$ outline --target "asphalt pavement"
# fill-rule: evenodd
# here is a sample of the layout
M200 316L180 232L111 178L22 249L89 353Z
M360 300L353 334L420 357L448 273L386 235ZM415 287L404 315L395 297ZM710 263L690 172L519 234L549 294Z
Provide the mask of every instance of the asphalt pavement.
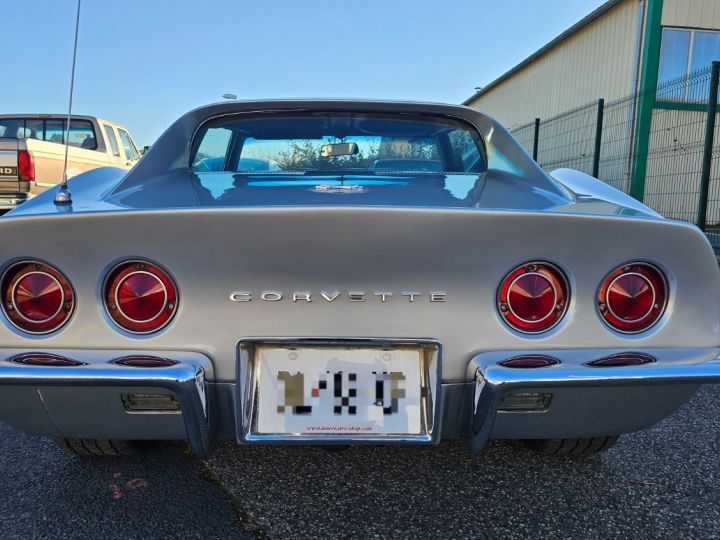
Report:
M336 453L313 447L240 447L226 442L210 463L200 462L181 444L160 444L138 458L84 459L65 455L47 439L30 437L0 423L0 538L349 538L720 538L720 387L706 387L676 414L649 430L625 436L606 454L587 459L542 457L526 451L519 443L495 442L483 456L469 456L463 442L446 442L437 447L353 447Z

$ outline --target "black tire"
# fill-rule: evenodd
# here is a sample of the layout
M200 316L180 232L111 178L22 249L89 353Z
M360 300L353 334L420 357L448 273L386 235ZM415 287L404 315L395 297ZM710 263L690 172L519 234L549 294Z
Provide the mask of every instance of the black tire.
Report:
M57 445L66 452L74 455L87 456L124 456L136 454L138 450L137 446L133 441L119 440L78 439L72 438L61 438L55 440Z
M528 448L543 455L552 456L587 457L607 450L614 445L619 436L606 436L604 437L565 439L550 439L526 440L525 443Z

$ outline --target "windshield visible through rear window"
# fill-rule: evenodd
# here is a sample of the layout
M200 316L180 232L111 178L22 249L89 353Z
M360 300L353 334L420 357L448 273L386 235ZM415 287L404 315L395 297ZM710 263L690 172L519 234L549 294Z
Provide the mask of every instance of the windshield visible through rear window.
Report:
M395 175L481 174L487 167L480 134L471 126L461 121L438 116L403 114L329 113L301 113L255 116L245 115L213 121L200 130L194 143L195 152L190 169L196 173L228 172L252 175L290 174Z

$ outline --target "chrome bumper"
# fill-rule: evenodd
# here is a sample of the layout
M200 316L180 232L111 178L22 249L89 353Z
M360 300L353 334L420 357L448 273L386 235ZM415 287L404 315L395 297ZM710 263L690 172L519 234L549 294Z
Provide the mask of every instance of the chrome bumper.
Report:
M12 209L24 202L31 199L33 195L27 194L18 194L14 195L0 194L0 210L7 210Z
M14 356L28 351L3 351L0 355L0 385L18 387L22 386L43 387L136 387L165 389L174 392L180 403L187 438L195 453L202 459L208 458L215 450L217 442L209 405L208 379L212 377L212 365L208 358L201 354L180 352L141 352L128 351L121 354L104 351L67 351L60 352L63 356L83 363L85 365L56 367L18 364L10 361ZM171 359L179 363L169 367L155 368L142 368L113 364L113 360L126 355L150 355Z
M479 453L491 438L550 438L570 436L595 436L592 429L608 435L642 429L660 420L685 401L699 384L720 382L720 348L641 350L657 359L654 363L636 366L591 368L587 363L623 350L572 350L542 351L543 355L555 357L560 363L547 367L527 369L502 367L498 363L509 358L538 351L503 351L478 354L469 363L468 382L443 383L439 393L440 404L437 422L444 439L465 436L469 426L472 452ZM206 460L216 449L218 436L245 443L241 419L247 417L248 404L239 399L241 384L213 382L212 362L203 354L177 351L102 351L64 350L51 352L85 363L81 366L65 367L21 365L9 361L12 357L29 351L1 349L0 357L0 403L3 421L14 414L19 424L27 424L27 432L45 435L93 438L182 438L184 433L196 454ZM109 390L118 395L125 387L137 389L152 388L176 394L181 406L181 415L128 415ZM510 392L531 390L555 393L546 413L504 412L500 406L504 396ZM116 365L113 360L126 355L148 355L164 357L179 362L171 367L145 368ZM634 399L643 401L647 408L644 414L632 407L625 419L614 417L626 404L624 398L634 392L646 392ZM601 410L595 416L578 412L583 406L595 413L598 392L611 410ZM31 395L35 408L24 408L16 402L16 391ZM105 414L100 401L112 402L116 416ZM111 437L112 428L125 423L124 436ZM58 428L55 416L63 413L66 429ZM78 397L79 391L95 393L94 386L100 390L83 401ZM175 431L159 433L168 424L176 425ZM55 393L52 403L46 401L51 391ZM672 398L667 392L677 390ZM40 417L50 417L45 424Z
M504 396L510 392L538 389L557 390L573 388L604 387L630 387L682 385L695 385L720 382L720 348L699 349L642 349L642 353L653 357L655 362L641 365L616 367L594 367L587 364L592 361L626 351L610 350L573 350L541 351L542 355L557 359L559 363L548 367L532 368L511 368L498 365L503 361L517 356L538 354L538 351L504 351L481 353L471 360L469 371L474 380L473 401L471 428L471 451L476 454L482 451L491 437L499 408Z

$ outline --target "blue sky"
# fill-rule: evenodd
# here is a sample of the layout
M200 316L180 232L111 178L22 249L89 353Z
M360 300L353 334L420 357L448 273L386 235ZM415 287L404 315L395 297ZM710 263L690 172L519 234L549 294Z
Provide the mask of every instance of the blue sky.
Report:
M473 93L473 87L487 84L598 6L603 0L128 0L83 0L81 18L74 113L98 115L127 125L140 145L151 144L176 117L197 106L220 100L223 93L234 93L241 99L288 97L361 97L460 102ZM66 112L76 0L26 0L2 2L4 63L0 91L0 113Z

